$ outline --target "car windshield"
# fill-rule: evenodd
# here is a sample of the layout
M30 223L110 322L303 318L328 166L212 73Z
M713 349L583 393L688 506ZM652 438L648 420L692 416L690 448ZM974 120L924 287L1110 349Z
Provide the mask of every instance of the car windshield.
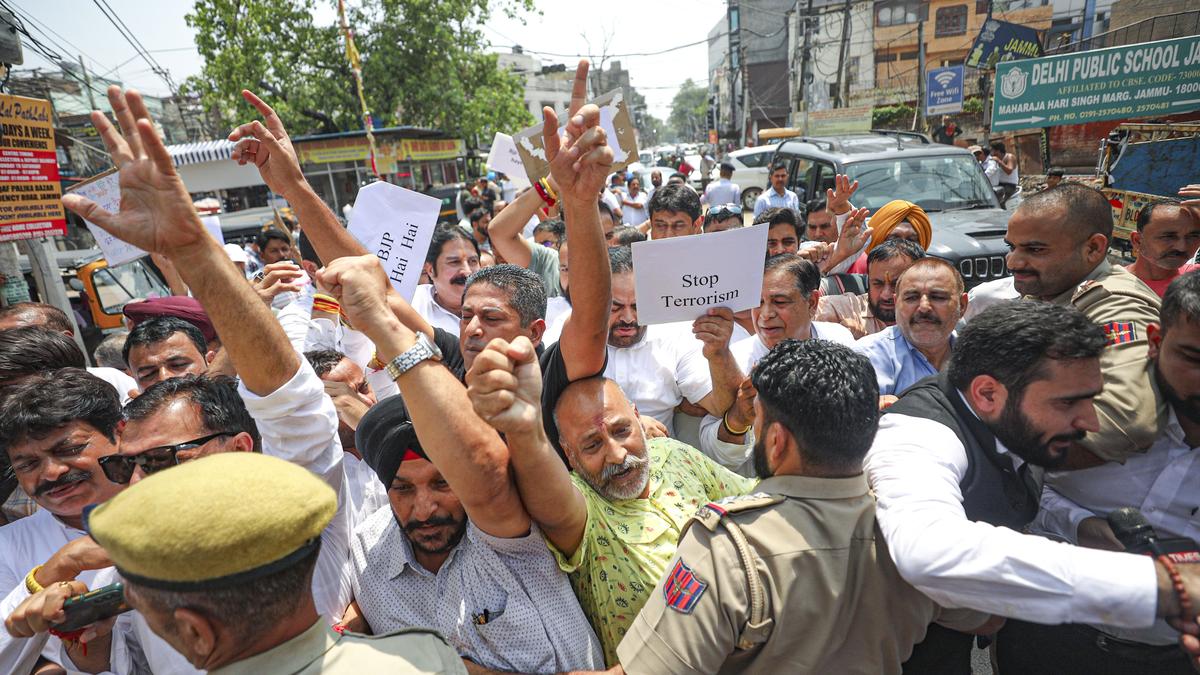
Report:
M977 161L968 155L912 157L847 163L845 170L850 179L859 181L859 187L852 200L854 205L875 210L895 199L902 199L916 203L927 211L941 211L974 208L998 207L995 196Z

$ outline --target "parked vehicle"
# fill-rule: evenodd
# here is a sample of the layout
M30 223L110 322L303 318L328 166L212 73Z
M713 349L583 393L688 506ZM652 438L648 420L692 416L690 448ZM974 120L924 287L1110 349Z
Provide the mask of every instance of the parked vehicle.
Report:
M75 311L85 345L90 353L103 338L105 334L123 328L123 307L130 302L153 297L165 297L171 294L161 274L150 258L146 257L111 268L98 249L58 251L55 256L68 299ZM33 300L41 301L28 257L21 254L19 261Z
M1131 233L1136 227L1136 217L1141 208L1165 197L1175 197L1181 187L1195 182L1200 173L1200 123L1176 123L1172 124L1124 124L1115 128L1101 144L1098 171L1102 189L1113 207L1114 231L1112 246L1126 255L1132 255Z
M789 188L795 191L806 208L833 187L835 174L845 174L860 184L852 202L858 207L867 207L873 212L894 199L904 199L918 204L928 213L933 227L933 238L928 253L953 262L962 274L968 288L990 280L1010 276L1005 261L1007 247L1004 241L1009 213L1001 208L979 164L965 148L931 143L925 135L906 132L875 132L867 134L835 137L804 137L778 144L774 158L789 165Z

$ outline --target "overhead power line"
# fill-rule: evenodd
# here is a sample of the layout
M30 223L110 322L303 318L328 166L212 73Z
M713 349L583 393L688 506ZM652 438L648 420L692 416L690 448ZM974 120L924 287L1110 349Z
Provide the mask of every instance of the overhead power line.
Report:
M172 96L177 93L177 87L171 79L168 71L159 64L123 21L111 7L106 0L93 0L94 4L99 8L101 12L117 29L122 36L148 64L151 68L166 84Z

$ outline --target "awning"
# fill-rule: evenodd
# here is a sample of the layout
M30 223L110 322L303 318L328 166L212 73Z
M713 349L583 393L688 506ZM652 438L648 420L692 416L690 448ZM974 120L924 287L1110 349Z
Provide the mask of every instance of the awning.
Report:
M172 157L176 166L230 160L235 143L223 139L218 140L167 146L167 151Z

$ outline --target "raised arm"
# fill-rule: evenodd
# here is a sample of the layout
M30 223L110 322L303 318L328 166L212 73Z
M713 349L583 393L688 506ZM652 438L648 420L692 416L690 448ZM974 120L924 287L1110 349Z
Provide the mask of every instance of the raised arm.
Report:
M504 435L510 449L513 469L522 500L530 516L559 551L569 557L576 551L583 537L587 519L586 507L583 496L571 481L567 468L551 446L544 432L540 403L542 387L542 376L532 344L526 337L519 337L512 343L496 337L476 358L467 376L469 398L477 414Z
M521 235L524 227L544 203L535 189L529 189L520 195L491 220L488 227L488 235L493 246L506 261L518 266L528 268L532 259L529 244Z
M733 312L727 308L721 307L708 309L705 315L695 320L693 324L693 333L702 344L702 353L707 363L712 386L711 392L700 400L694 402L715 417L719 417L732 406L736 399L738 388L745 376L740 370L729 348L729 342L732 335L733 323Z
M529 519L510 474L508 450L497 432L474 412L465 389L448 369L433 361L425 360L410 369L396 379L422 447L461 501L472 522L483 531L497 537L509 538L522 536L529 532ZM403 353L417 342L416 334L395 317L384 299L390 284L376 257L368 255L334 260L319 274L321 281L331 289L354 325L375 343L379 358L386 362Z
M604 366L606 354L607 325L611 302L611 278L606 244L600 221L598 198L613 161L612 151L607 145L604 131L599 125L599 109L593 105L583 105L586 98L588 62L582 59L577 69L565 133L559 134L557 116L552 108L546 107L543 137L552 176L559 188L570 249L572 313L564 325L559 343L570 380L596 375Z
M122 93L118 86L108 88L109 100L122 130L120 134L102 113L92 112L92 120L119 170L122 209L113 215L93 202L76 194L63 197L64 206L120 239L148 251L166 256L207 312L247 390L264 397L286 383L299 369L299 359L275 318L228 259L223 249L207 232L197 216L188 193L152 123L142 98L135 90Z
M232 159L242 165L253 163L270 190L284 197L293 208L303 227L305 235L322 261L326 263L341 257L365 255L369 252L342 225L328 205L316 193L303 175L297 155L286 130L273 108L249 90L243 90L243 96L263 117L262 121L257 120L240 125L231 132L228 139L237 143L232 154ZM388 304L399 319L412 330L422 332L432 337L432 327L395 292L390 289Z

